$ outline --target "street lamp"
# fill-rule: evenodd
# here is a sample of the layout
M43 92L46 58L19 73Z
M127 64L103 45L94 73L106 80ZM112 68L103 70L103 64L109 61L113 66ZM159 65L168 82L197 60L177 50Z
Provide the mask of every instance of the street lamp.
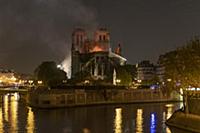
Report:
M31 86L33 82L33 80L28 80L29 85Z
M28 81L30 85L31 84L33 83L33 80L30 80Z
M169 82L171 82L173 80L169 78L169 79L166 80Z
M40 86L43 82L40 80L36 82L39 84Z
M120 79L116 79L116 83L119 83L117 84L121 83L121 80Z

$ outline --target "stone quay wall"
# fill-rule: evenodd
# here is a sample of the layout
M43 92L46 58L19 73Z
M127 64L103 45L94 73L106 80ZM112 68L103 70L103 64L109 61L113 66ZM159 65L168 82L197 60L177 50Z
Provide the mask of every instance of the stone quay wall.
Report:
M47 89L43 90L32 90L28 92L27 98L27 102L30 106L42 108L66 107L74 106L89 105L106 104L123 103L127 103L148 102L155 102L170 101L177 100L162 94L164 93L159 90L154 90L146 89L136 90L122 89L118 90L114 89L96 90L87 90L83 89L73 90L66 90L54 89L50 90Z

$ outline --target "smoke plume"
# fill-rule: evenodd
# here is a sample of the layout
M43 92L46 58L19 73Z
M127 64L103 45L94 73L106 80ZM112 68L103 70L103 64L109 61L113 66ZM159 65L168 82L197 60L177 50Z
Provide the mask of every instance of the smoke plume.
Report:
M63 69L67 74L68 78L71 78L71 54L68 54L64 60L63 60L61 64L63 68Z
M42 61L51 60L55 61L58 63L63 62L61 63L68 67L66 69L69 76L70 64L71 34L74 28L77 26L86 28L90 30L95 29L97 25L96 19L96 15L95 10L87 6L80 0L16 0L0 0L0 62L1 66L0 67L13 68L17 71L22 72L32 72Z

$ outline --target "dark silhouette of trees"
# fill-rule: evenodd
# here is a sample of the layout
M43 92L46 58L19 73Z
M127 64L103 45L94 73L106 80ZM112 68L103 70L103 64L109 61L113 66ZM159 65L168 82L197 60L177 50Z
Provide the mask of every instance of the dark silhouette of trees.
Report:
M35 69L34 74L34 76L37 81L39 80L43 82L41 83L46 86L53 87L51 86L56 86L62 84L64 80L66 83L67 77L67 73L62 70L58 68L57 67L56 63L52 61L45 61L47 62L43 62Z
M200 87L200 42L198 38L195 38L190 41L184 46L177 49L176 50L165 54L162 59L160 59L161 64L163 64L165 68L165 80L167 84L171 86L171 88L175 89L178 88L182 88L184 89L189 87L193 87L195 88Z
M127 71L123 66L119 66L118 68L117 66L116 72L117 76L116 77L118 81L119 79L119 83L117 83L118 85L129 86L130 85L132 81L132 77L131 73L127 72Z

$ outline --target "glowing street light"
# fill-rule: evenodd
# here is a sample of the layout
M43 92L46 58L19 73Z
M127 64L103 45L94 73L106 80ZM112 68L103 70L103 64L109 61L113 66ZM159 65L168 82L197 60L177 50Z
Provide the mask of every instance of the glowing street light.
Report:
M89 80L85 80L84 82L85 84L89 84L91 82Z
M41 85L43 83L40 79L37 83Z
M31 84L33 83L33 80L29 80L28 83Z
M166 80L169 82L171 82L173 80L169 78L169 79Z
M60 64L56 66L58 67L56 68L60 68L61 70L62 66Z
M13 76L11 79L12 81L16 81L18 79Z
M116 83L120 83L122 81L120 79L116 79Z

